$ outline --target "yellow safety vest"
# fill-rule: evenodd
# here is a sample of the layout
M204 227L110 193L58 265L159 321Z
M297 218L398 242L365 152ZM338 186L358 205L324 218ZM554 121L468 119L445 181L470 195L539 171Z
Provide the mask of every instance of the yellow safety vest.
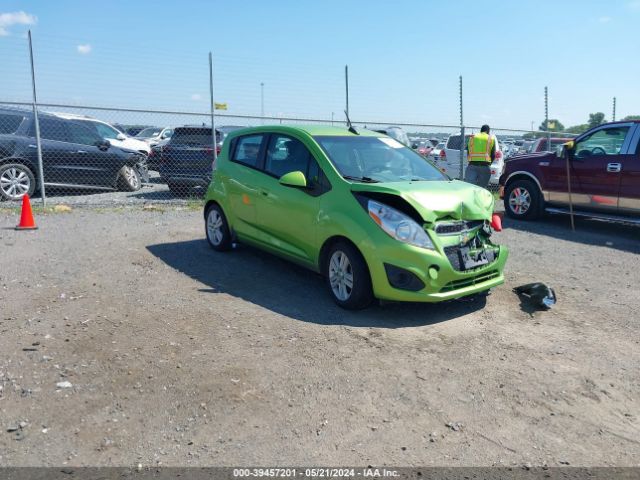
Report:
M484 162L488 164L492 163L491 156L491 151L495 143L495 138L486 133L480 133L471 136L468 143L468 162Z

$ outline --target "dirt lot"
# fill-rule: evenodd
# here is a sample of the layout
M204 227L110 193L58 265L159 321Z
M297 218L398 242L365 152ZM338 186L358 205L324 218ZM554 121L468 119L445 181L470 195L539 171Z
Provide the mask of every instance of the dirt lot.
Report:
M552 218L538 224L506 224L498 240L511 248L506 284L486 298L435 305L387 304L353 314L333 305L319 276L244 246L228 254L213 253L203 239L202 214L194 209L170 207L163 211L129 207L119 211L84 209L38 216L38 232L14 232L15 211L0 211L0 465L370 465L604 465L640 465L640 337L638 330L640 229L582 221L573 235L565 218ZM555 286L560 302L550 313L533 313L510 291L513 286L536 280Z

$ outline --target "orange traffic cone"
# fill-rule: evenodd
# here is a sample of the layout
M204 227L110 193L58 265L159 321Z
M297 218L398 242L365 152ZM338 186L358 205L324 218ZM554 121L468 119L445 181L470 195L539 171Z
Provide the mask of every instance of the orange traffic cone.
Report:
M29 197L26 193L23 198L20 222L18 226L15 227L16 230L33 230L38 228L35 223Z
M501 216L497 213L492 214L491 226L495 231L500 232L502 231L502 220Z

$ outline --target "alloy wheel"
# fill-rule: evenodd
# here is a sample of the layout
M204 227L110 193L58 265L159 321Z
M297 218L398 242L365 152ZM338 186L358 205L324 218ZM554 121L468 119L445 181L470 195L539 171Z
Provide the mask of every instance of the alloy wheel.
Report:
M209 213L207 219L207 228L210 240L211 240L212 244L216 246L220 245L224 237L223 220L221 215L214 207Z
M129 166L126 166L123 173L124 173L125 180L129 186L130 185L133 189L138 189L139 187L139 180L138 176L133 167Z
M513 189L509 197L509 205L514 214L519 215L524 215L528 211L531 206L531 196L527 189L520 187L518 187Z
M15 167L13 167L4 171L0 177L0 187L6 196L12 199L20 199L29 191L31 184L29 177L25 171Z
M351 263L348 257L344 252L337 250L333 254L330 260L329 267L329 279L331 288L334 295L341 301L345 301L349 299L353 290L353 271Z

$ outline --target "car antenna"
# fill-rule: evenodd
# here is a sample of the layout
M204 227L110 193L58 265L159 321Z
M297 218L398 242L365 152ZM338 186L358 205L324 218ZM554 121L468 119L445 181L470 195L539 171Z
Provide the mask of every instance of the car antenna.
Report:
M347 120L348 130L350 132L354 134L359 135L359 133L352 124L349 117L347 110L344 111Z

